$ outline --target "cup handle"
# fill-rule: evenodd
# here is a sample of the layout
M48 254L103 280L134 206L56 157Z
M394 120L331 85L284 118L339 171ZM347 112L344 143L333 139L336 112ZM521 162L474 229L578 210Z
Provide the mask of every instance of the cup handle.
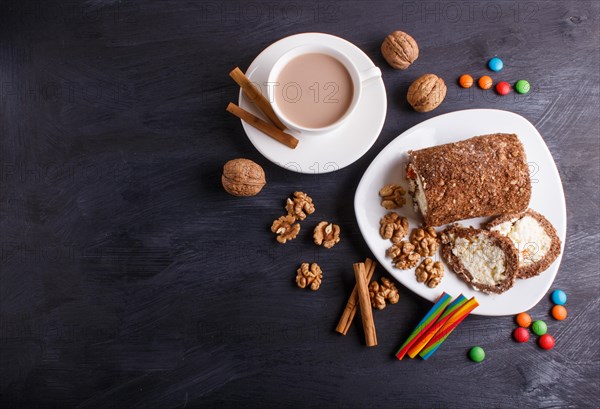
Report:
M380 78L382 74L380 69L378 69L380 68L375 66L370 68L359 73L359 79L361 84L363 84L368 81L374 78Z

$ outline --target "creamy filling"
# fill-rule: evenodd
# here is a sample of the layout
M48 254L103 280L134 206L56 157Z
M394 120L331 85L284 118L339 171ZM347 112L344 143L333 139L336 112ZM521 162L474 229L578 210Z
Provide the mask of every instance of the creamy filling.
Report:
M421 177L418 174L416 180L416 185L414 199L417 203L422 214L424 216L427 212L427 202L424 191Z
M472 282L484 285L494 286L505 279L506 262L505 255L501 248L494 244L492 240L482 233L468 239L461 237L451 237L452 243L452 252L459 260L472 277Z
M407 178L409 182L409 191L411 194L413 201L413 207L416 212L420 211L422 215L426 214L428 209L427 202L424 191L424 184L421 177L416 172L411 164L409 167Z
M552 242L551 238L547 235L544 229L536 219L530 216L525 216L519 219L516 218L500 224L489 229L495 231L511 239L519 253L519 262L523 265L528 265L540 261L547 254L550 249Z

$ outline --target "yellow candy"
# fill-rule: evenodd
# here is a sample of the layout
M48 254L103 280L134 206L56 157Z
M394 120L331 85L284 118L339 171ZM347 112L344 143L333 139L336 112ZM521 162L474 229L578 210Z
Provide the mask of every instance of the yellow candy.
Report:
M555 319L560 321L564 320L567 316L567 311L565 307L561 305L555 305L552 309L551 314L552 312L552 315Z
M472 87L474 81L472 77L466 73L459 78L459 85L463 88L468 88Z
M517 324L521 327L528 328L531 324L532 320L529 314L523 312L519 314L518 314L516 318L516 320Z
M478 83L479 87L485 90L492 88L493 82L492 78L486 75L479 78Z

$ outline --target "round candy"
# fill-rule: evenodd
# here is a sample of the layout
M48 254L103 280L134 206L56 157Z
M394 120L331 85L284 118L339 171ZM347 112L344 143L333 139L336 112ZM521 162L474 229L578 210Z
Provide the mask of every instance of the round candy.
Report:
M459 85L463 88L468 88L472 87L474 81L472 77L473 76L471 76L467 74L463 74L459 79Z
M511 87L509 83L504 81L497 83L495 89L496 87L496 92L501 95L506 95L511 92L510 91Z
M513 336L516 341L522 343L527 342L529 339L529 333L527 329L522 327L517 327L513 333Z
M538 343L540 347L546 350L549 350L553 348L555 344L555 340L552 336L548 334L544 334L539 338Z
M567 296L565 292L561 290L555 290L552 294L551 298L552 298L553 303L557 304L558 305L563 305L565 304L567 300Z
M528 328L531 324L532 320L529 314L522 312L523 313L519 313L516 317L516 320L517 324L521 327Z
M527 94L530 90L530 85L528 81L524 80L518 80L515 85L515 91L520 94Z
M532 329L535 334L540 336L546 334L547 330L547 325L544 321L538 320L532 323Z
M565 307L561 305L555 305L552 309L551 314L552 312L552 315L555 319L560 321L564 320L567 316L567 311Z
M498 72L502 70L503 68L503 62L500 58L496 57L494 57L488 61L488 65L489 69L495 72Z
M491 77L487 76L483 76L479 78L478 83L479 87L486 90L492 87L493 83L493 81Z
M482 362L485 358L485 352L482 347L476 346L475 346L470 349L469 354L470 359L475 362Z

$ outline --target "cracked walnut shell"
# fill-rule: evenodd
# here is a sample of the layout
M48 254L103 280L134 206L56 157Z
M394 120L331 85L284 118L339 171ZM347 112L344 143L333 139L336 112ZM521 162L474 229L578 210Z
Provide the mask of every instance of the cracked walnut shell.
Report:
M395 285L391 281L384 277L382 277L381 280L382 284L380 284L376 281L371 282L369 285L369 294L372 306L374 308L381 310L386 307L386 300L390 302L390 304L396 304L399 300L399 294L397 289Z
M403 70L409 67L419 56L419 51L417 43L411 36L404 32L400 31L394 31L386 37L381 46L381 53L390 66L396 69L401 69Z
M266 183L265 173L262 167L256 163L248 159L238 158L227 162L224 166L221 180L224 188L229 194L236 196L253 196L259 193Z
M289 215L293 216L298 220L302 221L309 215L313 213L315 209L312 198L303 192L295 192L293 198L288 198L285 207Z
M380 221L380 234L382 238L386 239L390 239L394 243L398 243L405 237L408 232L408 219L404 217L401 217L398 213L394 212L388 212Z
M405 240L404 239L387 250L387 254L393 259L394 266L400 269L409 269L417 265L421 258L420 254L414 252L415 248L413 244Z
M282 216L273 222L271 227L271 231L277 234L277 241L280 243L285 244L288 240L292 240L296 237L300 230L300 224L295 222L297 221L293 216L287 215L286 216Z
M323 274L321 269L317 263L313 263L309 265L309 263L302 263L300 267L297 270L296 282L299 288L305 288L309 285L311 290L316 291L319 289L322 279Z
M322 221L315 227L313 235L314 243L318 245L321 245L326 248L331 248L340 241L340 228L338 225L330 223L326 221Z
M415 273L418 282L424 282L428 287L433 288L437 286L441 281L444 275L444 268L443 264L439 261L434 262L431 258L425 258L421 264L416 268Z
M408 90L407 99L409 103L416 112L428 112L434 109L442 103L446 96L447 88L442 78L439 77L433 74L425 74L414 81L410 86Z
M439 245L438 236L436 230L432 227L422 227L413 230L411 234L411 243L415 246L416 250L415 251L424 257L433 256L437 250Z
M384 208L388 209L401 208L406 202L404 196L406 192L401 186L397 185L386 185L378 192L381 197L381 204Z

